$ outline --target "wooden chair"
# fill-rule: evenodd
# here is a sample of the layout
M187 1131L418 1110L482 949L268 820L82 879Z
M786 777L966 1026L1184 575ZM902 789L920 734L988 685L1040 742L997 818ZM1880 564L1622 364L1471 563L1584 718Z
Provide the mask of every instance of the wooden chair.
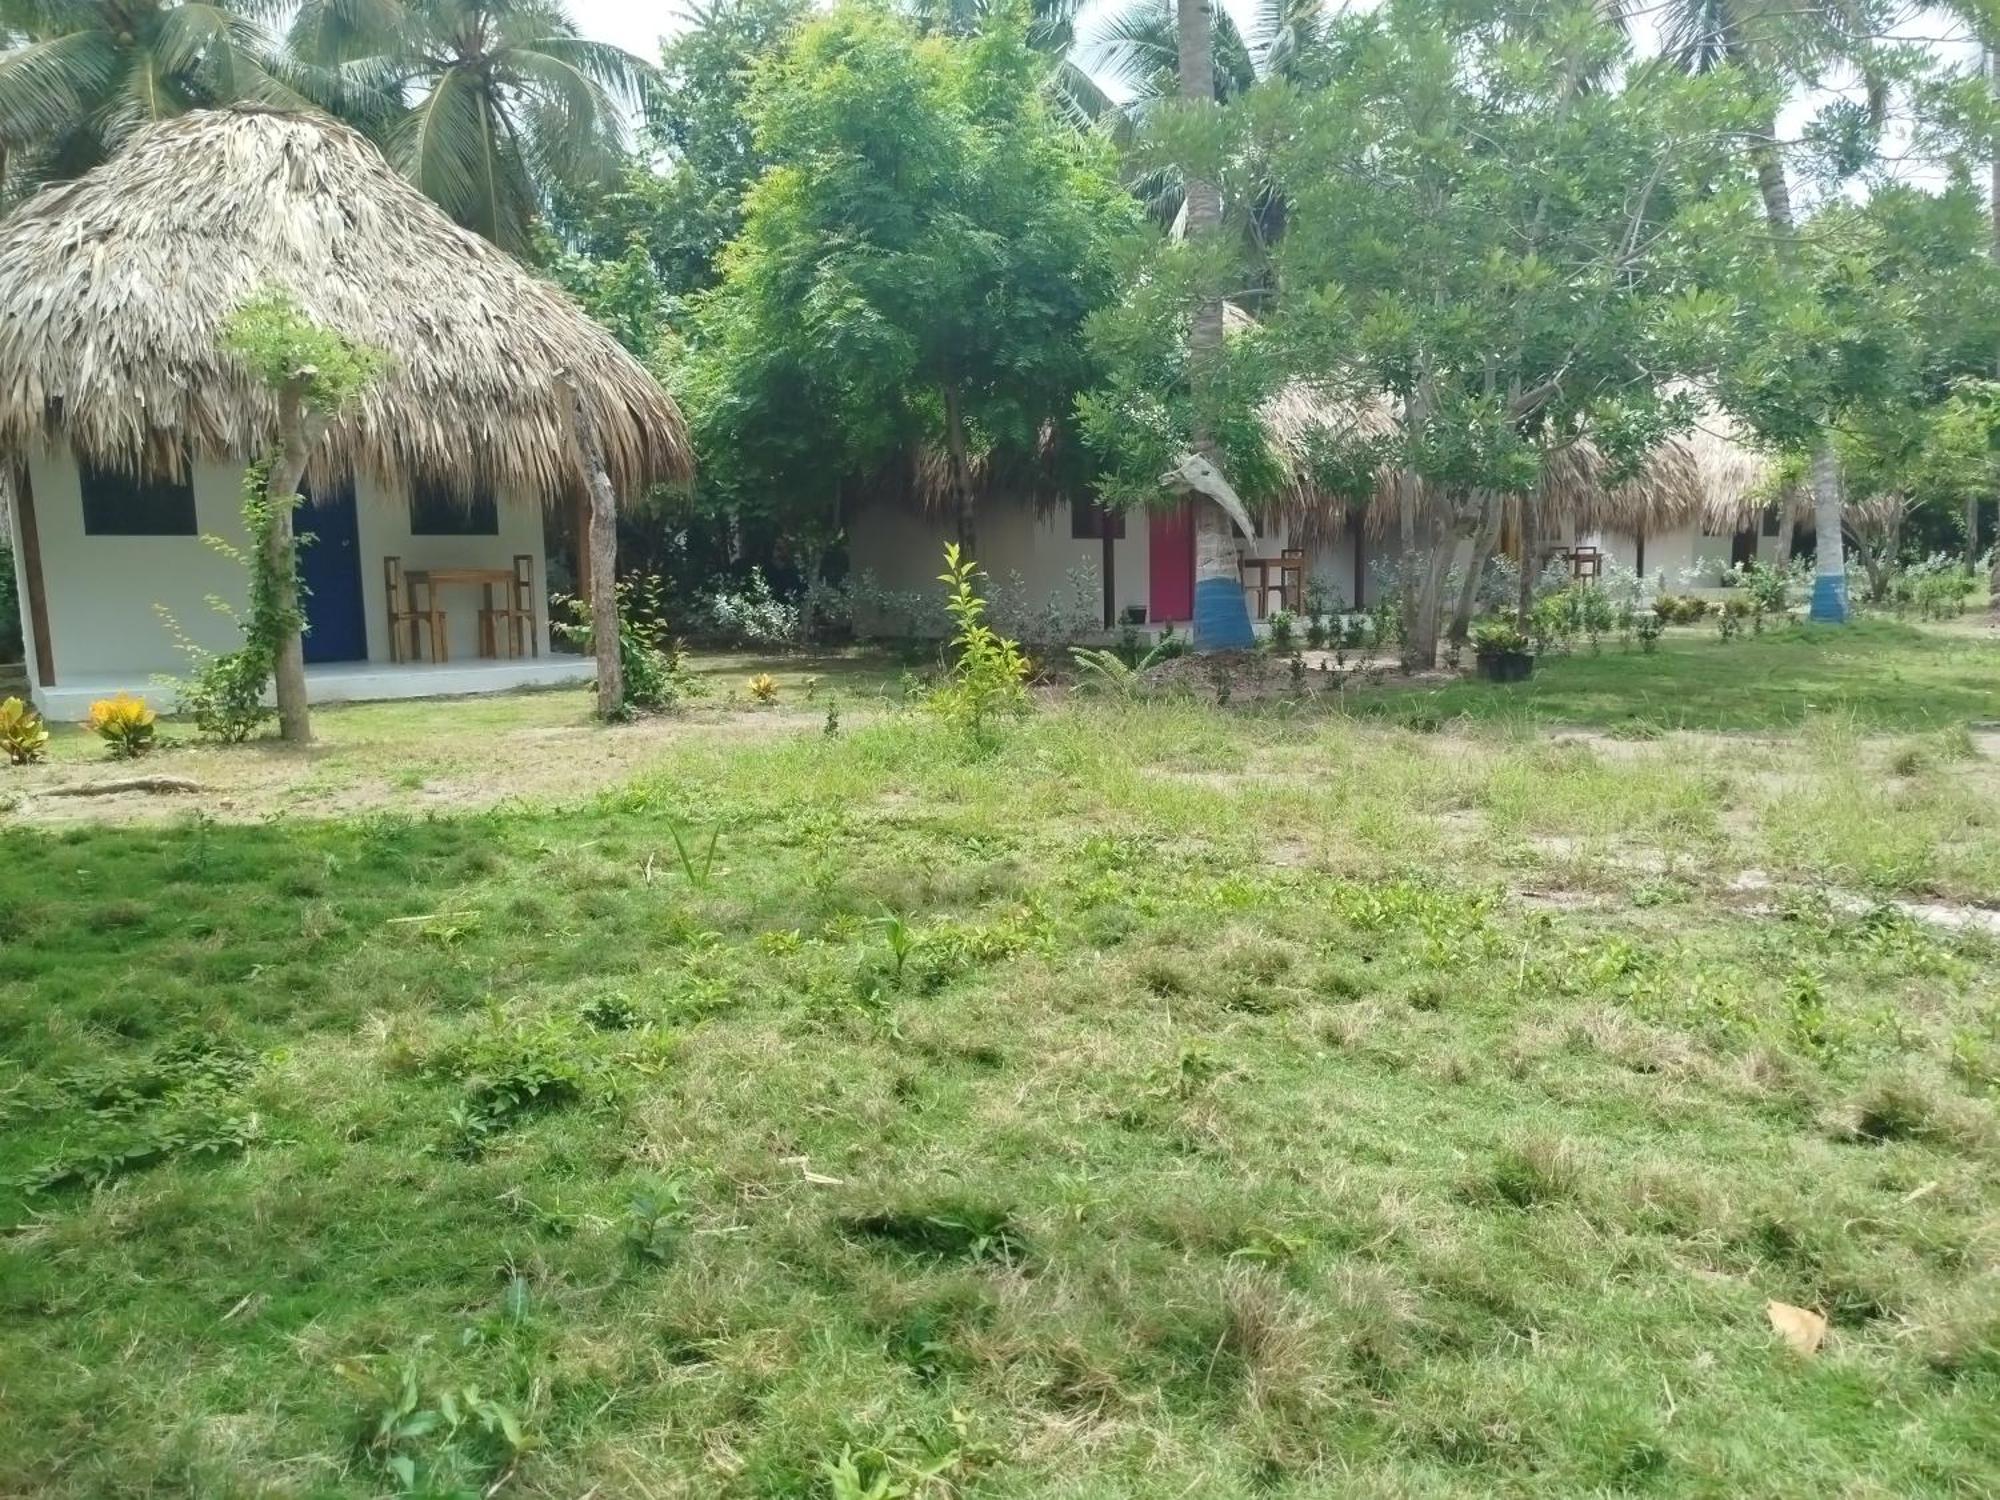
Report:
M444 661L446 653L444 612L437 606L435 590L428 591L426 604L419 609L409 595L399 557L389 556L384 559L385 582L391 661L399 664L406 659L402 631L408 626L408 659L421 660L420 629L428 629L430 636L431 660Z
M1305 554L1303 548L1284 548L1280 556L1280 591L1284 602L1282 606L1295 616L1303 615L1306 568Z
M1578 546L1572 550L1570 559L1573 577L1580 579L1598 579L1602 577L1603 554L1596 546Z
M487 589L485 606L480 613L480 632L483 652L497 658L499 640L504 626L511 656L539 655L534 602L533 557L528 554L516 554L513 560L513 574L505 603L494 603L491 589Z

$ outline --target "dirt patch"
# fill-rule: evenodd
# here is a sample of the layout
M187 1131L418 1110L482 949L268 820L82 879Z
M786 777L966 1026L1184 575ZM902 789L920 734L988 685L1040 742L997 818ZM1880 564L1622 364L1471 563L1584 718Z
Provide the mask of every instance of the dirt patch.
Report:
M0 817L57 827L94 822L169 822L195 814L238 823L278 816L330 817L381 811L413 813L478 811L514 799L572 805L628 782L676 750L693 745L736 745L817 731L822 719L815 709L711 709L608 727L587 720L499 729L459 723L447 704L434 705L425 734L375 737L365 712L324 715L322 742L300 750L267 740L234 747L182 744L158 751L144 763L146 769L195 782L201 792L170 796L133 792L88 797L40 795L52 788L130 777L130 766L71 759L23 769L0 783Z

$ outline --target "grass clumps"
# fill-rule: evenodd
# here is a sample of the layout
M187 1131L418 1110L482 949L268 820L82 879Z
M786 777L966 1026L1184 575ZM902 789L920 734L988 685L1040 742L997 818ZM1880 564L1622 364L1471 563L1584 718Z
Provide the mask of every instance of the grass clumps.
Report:
M1856 799L1887 753L1873 730L1715 748L1684 734L1545 754L1530 727L1456 714L1432 736L1332 714L1236 715L1182 702L1096 701L1026 716L969 757L954 729L921 712L746 739L681 722L604 795L456 812L13 829L0 904L0 1337L7 1351L0 1492L72 1500L125 1495L710 1494L729 1500L866 1495L1249 1495L1978 1494L1993 1491L1993 1028L2000 969L1983 935L1790 895L1819 858L1973 887L2000 863L2000 829L1971 800L1983 762L1937 759L1889 824ZM320 717L336 759L344 724L409 725L408 756L449 768L451 714ZM1828 1345L1808 1363L1773 1345L1767 1298L1827 1316ZM507 754L500 706L475 704L480 753ZM1582 656L1548 664L1538 693L1597 669ZM1771 888L1732 889L1737 857L1753 850ZM1770 636L1731 647L1726 697ZM1544 900L1573 869L1590 902Z

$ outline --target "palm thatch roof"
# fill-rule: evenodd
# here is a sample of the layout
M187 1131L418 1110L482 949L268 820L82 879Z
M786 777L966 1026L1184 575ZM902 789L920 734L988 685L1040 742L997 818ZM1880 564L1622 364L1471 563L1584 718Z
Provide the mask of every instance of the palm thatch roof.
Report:
M387 353L390 367L363 399L333 423L313 462L316 477L362 471L390 480L418 477L464 495L485 488L529 493L549 504L580 489L569 413L558 377L573 380L598 427L615 492L631 500L653 482L687 478L693 463L681 414L647 371L562 293L480 238L456 226L354 130L321 116L242 106L189 114L145 129L116 158L72 183L45 190L0 219L0 455L61 437L90 461L133 471L178 473L187 453L246 458L275 445L274 399L219 343L224 324L238 305L267 287L288 291L309 317Z

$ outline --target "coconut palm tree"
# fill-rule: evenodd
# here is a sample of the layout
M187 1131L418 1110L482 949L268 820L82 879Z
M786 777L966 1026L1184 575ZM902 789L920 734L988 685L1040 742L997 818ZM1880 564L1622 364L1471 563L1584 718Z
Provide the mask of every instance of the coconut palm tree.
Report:
M273 59L272 39L259 22L274 9L272 0L0 0L0 202L11 189L78 175L108 158L137 128L163 118L240 98L299 103Z
M1827 64L1849 54L1848 38L1865 27L1856 7L1839 0L1809 0L1802 5L1789 0L1671 0L1656 15L1665 60L1692 73L1734 67L1753 74L1814 83ZM1810 451L1810 485L1814 499L1816 574L1810 613L1814 620L1844 623L1849 617L1843 535L1843 482L1831 428L1822 422ZM1768 119L1761 123L1749 145L1776 254L1784 265L1797 265L1797 227L1774 107ZM1878 124L1884 101L1871 79L1870 108Z
M1184 473L1202 477L1190 486L1194 493L1194 638L1198 649L1247 649L1255 641L1242 586L1230 514L1224 505L1235 497L1215 463L1216 449L1212 434L1199 421L1192 435L1194 451L1183 465ZM1215 98L1212 0L1175 0L1177 72L1183 99L1210 104ZM1197 383L1207 378L1222 354L1224 313L1220 299L1210 298L1197 309L1189 336L1190 375ZM1190 242L1220 232L1223 206L1218 188L1190 175L1183 182L1185 233Z
M623 158L621 105L635 102L652 70L647 63L612 45L583 38L560 0L304 0L288 33L302 82L324 103L382 138L392 163L458 222L518 255L529 250L533 217L553 189L581 189L612 181Z

